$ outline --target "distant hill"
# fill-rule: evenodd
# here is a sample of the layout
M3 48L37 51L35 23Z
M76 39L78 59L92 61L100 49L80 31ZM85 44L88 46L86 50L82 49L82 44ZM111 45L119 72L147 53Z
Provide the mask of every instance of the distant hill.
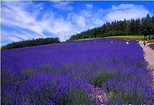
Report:
M24 47L33 46L40 45L49 44L56 43L60 43L60 41L58 37L54 38L42 38L30 40L21 41L17 42L13 42L9 44L2 46L1 50L2 48L2 50L7 49L11 49Z
M89 29L83 32L79 33L75 34L77 35L72 35L68 40L68 41L81 39L90 38L99 38L111 36L115 36L128 35L126 36L131 35L131 36L134 35L141 35L145 36L146 39L148 35L149 38L154 37L154 36L151 35L154 35L154 16L152 17L151 18L149 14L147 14L147 16L141 19L139 18L135 20L135 19L128 20L124 19L123 21L116 21L109 23L111 22L108 22L104 23L101 27L97 27L92 29Z

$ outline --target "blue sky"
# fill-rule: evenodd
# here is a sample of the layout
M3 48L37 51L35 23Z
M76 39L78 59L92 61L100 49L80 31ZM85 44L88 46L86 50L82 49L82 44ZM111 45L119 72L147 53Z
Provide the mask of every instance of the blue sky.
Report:
M1 44L4 45L12 42L30 39L37 38L55 37L59 37L61 41L65 41L67 39L72 35L79 33L88 29L89 29L103 25L103 23L118 20L129 19L133 18L133 19L145 17L148 12L152 17L153 11L153 9L154 1L99 1L12 1L14 2L9 1L9 2L4 1L2 2L1 3Z

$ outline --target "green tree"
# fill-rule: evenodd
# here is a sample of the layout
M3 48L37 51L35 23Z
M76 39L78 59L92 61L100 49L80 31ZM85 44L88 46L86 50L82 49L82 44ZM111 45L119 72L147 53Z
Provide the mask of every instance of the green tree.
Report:
M130 31L130 34L134 35L135 33L135 20L133 19L131 19L129 27Z
M153 34L153 30L152 19L148 13L146 17L147 18L142 18L141 31L142 33L145 37L146 39L148 34L149 35Z
M140 19L136 19L135 24L135 30L134 30L136 35L139 34L140 34L140 29L139 31L140 25Z

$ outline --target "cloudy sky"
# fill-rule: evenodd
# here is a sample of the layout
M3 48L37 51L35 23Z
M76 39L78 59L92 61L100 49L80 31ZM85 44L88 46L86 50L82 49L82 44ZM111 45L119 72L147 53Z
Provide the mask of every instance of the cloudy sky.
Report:
M2 2L1 3L1 44L4 45L12 42L30 39L37 38L55 37L59 37L61 41L65 41L67 39L72 35L79 33L88 29L89 29L103 25L103 23L118 20L128 19L135 18L133 19L145 17L148 12L152 17L153 11L153 7L154 1L137 1L139 2L131 1L132 2L126 1L118 1L120 2L114 1L79 1L43 1L45 2L37 1L20 1L12 2L4 1Z

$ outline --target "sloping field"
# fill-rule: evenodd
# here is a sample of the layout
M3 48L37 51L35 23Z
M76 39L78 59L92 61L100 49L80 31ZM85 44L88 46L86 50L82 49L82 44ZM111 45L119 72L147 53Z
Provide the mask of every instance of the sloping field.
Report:
M131 104L135 105L146 104L150 105L154 102L152 96L154 93L152 86L152 79L151 70L148 70L146 61L144 59L144 53L141 47L134 41L130 41L130 44L126 44L126 42L122 40L108 38L106 39L100 39L80 41L72 41L63 43L53 44L31 47L22 48L10 50L2 50L2 71L1 69L2 76L2 104L34 104L65 105L80 104L84 105L109 104ZM96 89L102 90L106 94L107 98L103 95L100 95L102 100L98 99L98 95L93 92ZM113 43L111 44L111 40Z

